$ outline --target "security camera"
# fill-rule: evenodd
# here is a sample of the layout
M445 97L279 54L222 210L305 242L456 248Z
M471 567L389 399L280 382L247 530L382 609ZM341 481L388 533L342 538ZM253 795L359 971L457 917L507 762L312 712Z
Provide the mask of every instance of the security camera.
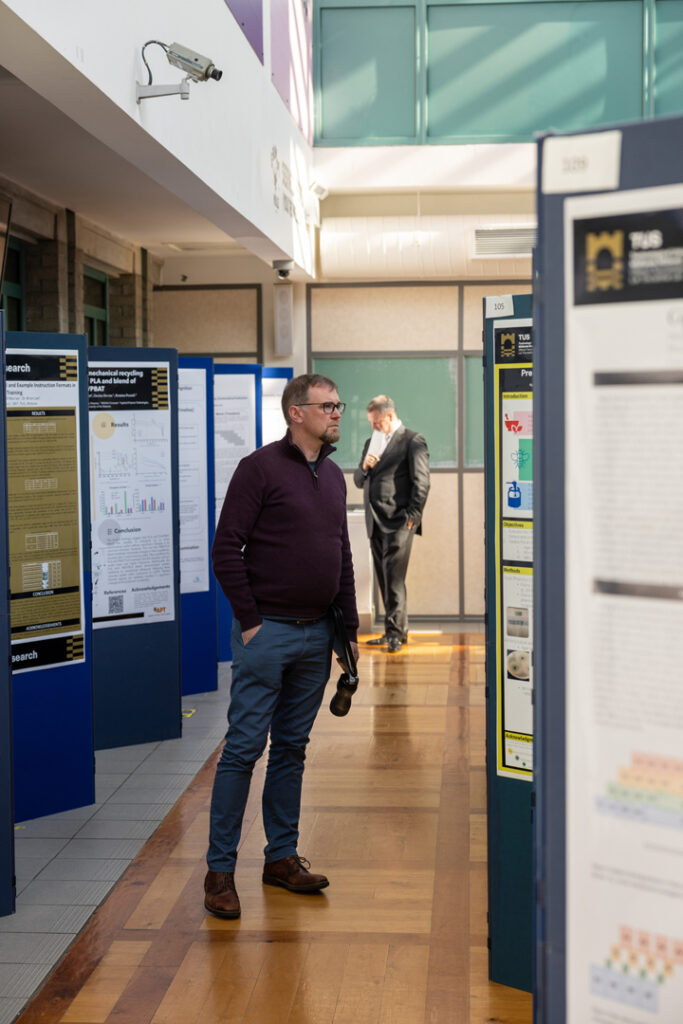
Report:
M136 99L138 104L144 99L164 96L179 95L182 100L190 100L190 83L212 80L219 81L224 73L215 66L211 60L177 43L167 44L159 40L148 40L142 47L141 56L148 75L147 85L136 83ZM185 72L185 78L180 82L162 85L154 85L152 71L145 54L146 49L151 45L158 45L163 49L171 65Z
M291 271L294 267L294 262L291 260L274 260L272 264L273 269L277 272L278 279L284 280L288 278Z
M223 72L217 68L211 59L203 56L186 47L174 42L170 44L166 50L166 55L170 64L184 72L192 79L196 81L206 81L210 79L218 81L222 78Z

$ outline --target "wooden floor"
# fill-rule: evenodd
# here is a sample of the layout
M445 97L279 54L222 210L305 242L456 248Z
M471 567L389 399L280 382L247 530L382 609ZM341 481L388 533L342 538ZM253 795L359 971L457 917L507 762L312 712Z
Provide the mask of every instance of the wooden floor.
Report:
M531 1024L531 996L487 981L484 655L483 634L446 636L422 634L393 656L364 647L360 665L361 685L348 718L334 718L324 706L314 727L305 774L300 853L330 877L330 888L314 896L297 895L261 884L263 838L259 810L263 765L256 767L236 876L243 909L240 921L222 921L206 915L202 906L209 805L215 758L211 758L85 929L46 985L19 1018L20 1024L344 1024Z

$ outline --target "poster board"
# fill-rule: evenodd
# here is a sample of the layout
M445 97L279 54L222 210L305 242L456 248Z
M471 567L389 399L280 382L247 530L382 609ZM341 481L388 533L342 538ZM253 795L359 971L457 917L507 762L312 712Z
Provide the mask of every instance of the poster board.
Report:
M532 983L533 943L533 832L532 828L533 710L533 335L530 295L509 295L484 298L484 386L485 408L486 551L487 814L488 832L489 972L492 981L530 991Z
M14 827L13 774L11 678L10 671L3 671L0 684L0 917L15 911ZM7 527L7 473L6 450L5 397L3 387L0 391L0 494L4 495L2 502L0 530L0 575L7 580L9 572L9 549ZM0 590L0 660L3 665L10 665L10 625L9 602L7 588L3 586ZM5 363L4 315L0 309L0 352L3 368Z
M261 445L261 366L257 364L214 364L214 450L215 472L215 522L217 526L228 485L239 460ZM230 639L232 624L232 612L229 603L218 584L216 588L217 601L218 661L231 661L232 653Z
M213 361L209 358L179 357L178 374L180 553L181 653L182 694L190 694L217 689L216 583L211 566L211 548L215 529L214 514Z
M89 352L88 379L91 534L93 573L93 659L95 746L99 749L177 737L181 730L180 701L180 641L177 351L170 349L91 348Z
M15 819L21 821L94 802L92 715L89 516L86 497L88 493L86 348L83 336L19 333L8 333L5 369L7 434L10 573L10 610L12 641ZM50 786L36 769L36 749L50 762Z
M683 118L671 118L582 135L546 136L539 141L539 268L543 298L537 310L540 442L536 454L544 482L538 517L536 602L539 612L537 671L553 685L542 688L536 711L541 739L537 827L537 967L540 983L534 1018L547 1024L661 1024L677 1024L683 1002L683 931L680 908L683 835L679 783L683 770L683 697L680 670L683 643L679 415L683 400L683 184L681 180Z

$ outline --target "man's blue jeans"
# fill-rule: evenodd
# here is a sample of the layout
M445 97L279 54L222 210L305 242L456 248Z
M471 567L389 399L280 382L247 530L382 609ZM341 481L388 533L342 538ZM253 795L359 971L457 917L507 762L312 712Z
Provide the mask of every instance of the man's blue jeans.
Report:
M297 625L265 619L261 628L245 647L238 622L234 621L232 635L233 663L226 743L217 766L211 803L210 838L207 862L210 870L233 873L253 768L266 746L270 729L270 749L262 800L263 820L267 843L264 851L267 862L297 854L302 781L306 746L330 673L334 634L331 616L311 625Z

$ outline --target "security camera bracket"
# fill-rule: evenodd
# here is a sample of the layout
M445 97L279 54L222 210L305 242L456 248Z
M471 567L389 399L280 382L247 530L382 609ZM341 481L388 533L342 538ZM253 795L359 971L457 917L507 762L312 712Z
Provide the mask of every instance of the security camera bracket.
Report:
M136 82L136 100L139 105L143 99L162 96L179 95L182 100L189 100L190 96L190 78L188 77L179 83L164 85L148 85L144 86Z

